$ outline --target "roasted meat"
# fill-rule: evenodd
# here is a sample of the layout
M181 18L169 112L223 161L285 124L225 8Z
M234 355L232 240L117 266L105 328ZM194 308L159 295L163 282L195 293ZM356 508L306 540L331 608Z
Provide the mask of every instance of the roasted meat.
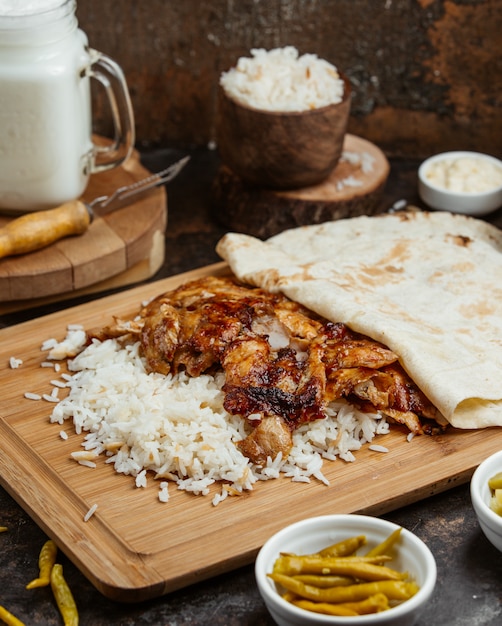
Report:
M261 464L281 451L286 457L292 445L291 434L300 424L325 417L325 406L332 400L346 398L365 410L380 411L416 433L430 432L438 416L436 410L406 374L395 353L376 341L356 333L343 324L329 322L282 295L243 285L229 278L209 277L190 282L156 298L143 308L135 319L129 321L117 320L114 326L100 331L99 338L125 336L139 339L149 370L165 374L185 371L192 376L224 370L224 406L229 413L243 415L253 428L249 437L238 445L254 463Z
M267 457L274 458L280 453L282 453L282 458L286 458L291 450L292 444L292 431L281 416L269 416L262 418L258 425L254 428L250 435L237 444L242 453L253 461L256 465L264 465L267 461Z

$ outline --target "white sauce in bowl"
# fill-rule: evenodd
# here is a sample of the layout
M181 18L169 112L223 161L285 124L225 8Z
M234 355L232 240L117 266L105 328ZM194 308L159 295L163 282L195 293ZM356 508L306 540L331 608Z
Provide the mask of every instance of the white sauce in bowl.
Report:
M425 177L430 184L450 191L464 193L478 193L492 190L502 186L502 169L490 160L474 156L461 156L454 158L447 158L435 161L430 164L425 173Z

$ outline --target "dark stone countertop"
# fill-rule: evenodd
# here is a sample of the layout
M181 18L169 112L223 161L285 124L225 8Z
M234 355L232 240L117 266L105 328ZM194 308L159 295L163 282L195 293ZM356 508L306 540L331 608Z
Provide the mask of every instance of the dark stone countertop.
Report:
M495 626L502 623L502 557L482 535L471 506L468 485L461 485L383 516L413 531L429 545L437 560L438 580L433 598L416 626ZM137 626L141 624L183 626L188 625L268 625L273 623L258 593L251 565L142 604L119 604L103 597L63 555L62 560L66 577L75 597L83 626ZM205 149L193 152L191 163L169 189L169 222L166 235L166 259L163 267L151 280L162 278L218 261L214 246L226 229L215 220L211 208L211 185L217 166L215 154ZM8 526L8 531L0 534L0 602L27 625L50 626L62 623L49 589L41 589L28 595L24 587L37 571L38 552L46 536L8 494L0 487L0 526ZM391 161L391 174L382 202L386 208L403 199L420 206L416 193L416 162ZM0 328L83 302L82 298L33 310L0 316ZM180 156L181 152L165 150L142 155L144 164L154 172Z

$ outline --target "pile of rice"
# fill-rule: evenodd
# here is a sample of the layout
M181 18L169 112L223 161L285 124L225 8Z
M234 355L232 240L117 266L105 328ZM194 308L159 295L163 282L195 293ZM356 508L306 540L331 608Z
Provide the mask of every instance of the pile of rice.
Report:
M265 467L253 465L239 450L235 444L250 432L249 424L241 417L228 414L223 407L224 396L222 389L224 374L192 378L183 373L165 376L146 372L144 359L139 354L139 343L123 346L113 338L102 342L95 340L83 350L85 332L73 328L63 342L47 341L42 348L49 351L45 364L77 354L68 360L68 373L63 372L53 382L55 393L43 397L55 402L50 421L62 425L70 419L77 434L84 434L82 449L73 453L75 461L92 468L96 466L95 460L102 454L118 473L134 476L136 487L146 487L150 476L159 481L159 499L164 502L169 499L168 486L175 483L177 488L199 495L213 494L212 501L215 505L230 495L238 495L253 489L253 485L259 481L277 478L282 474L295 481L308 482L312 479L329 484L322 471L324 459L334 460L338 457L347 461L355 460L353 453L380 434L388 433L389 427L384 416L359 412L346 402L330 404L327 418L303 425L294 434L294 445L288 458L269 459ZM68 390L67 396L60 400L58 394L62 386Z
M313 54L306 54L299 56L298 50L291 46L267 51L263 49L251 49L251 57L240 57L235 67L221 75L220 82L227 95L238 102L261 110L280 111L304 111L342 102L344 92L344 83L335 66Z

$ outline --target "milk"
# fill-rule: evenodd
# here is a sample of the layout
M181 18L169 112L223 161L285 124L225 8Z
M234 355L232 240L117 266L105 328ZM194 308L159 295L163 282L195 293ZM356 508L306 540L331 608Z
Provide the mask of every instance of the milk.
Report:
M27 211L50 207L80 196L85 189L90 173L95 170L96 152L92 139L90 76L100 78L99 63L104 55L88 49L87 36L78 28L74 0L0 0L0 207L2 211ZM125 110L129 118L124 122L129 132L126 153L100 168L114 167L128 156L132 147L132 112L124 79L123 92L116 97L125 101Z
M92 151L89 77L77 78L75 68L84 68L88 60L83 48L87 43L84 33L71 31L54 43L46 43L43 34L36 33L32 40L21 47L0 45L0 206L8 209L39 208L57 204L78 197L85 189L88 178L84 162Z
M0 0L0 16L18 16L29 15L56 8L64 4L64 0Z

